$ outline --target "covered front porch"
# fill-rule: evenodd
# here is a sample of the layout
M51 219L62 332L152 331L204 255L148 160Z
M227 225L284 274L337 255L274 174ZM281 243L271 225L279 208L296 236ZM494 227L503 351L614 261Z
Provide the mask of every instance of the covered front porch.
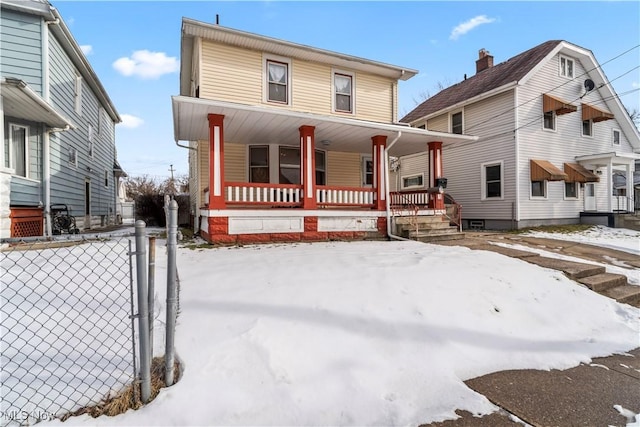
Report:
M633 190L623 195L616 194L614 187L614 176L616 172L623 172L626 179L626 188L633 188L633 179L636 161L640 160L640 155L628 153L623 154L613 152L607 153L579 156L575 158L578 164L588 170L592 170L595 175L600 178L599 182L584 181L584 212L622 213L634 213L635 197Z
M321 115L271 107L249 105L177 96L173 100L175 141L200 141L189 148L206 147L206 181L196 189L197 211L196 227L204 238L211 242L230 243L261 241L290 241L386 237L391 215L401 213L391 211L393 203L388 184L388 157L429 151L429 191L425 192L426 202L419 206L420 215L441 215L445 213L444 194L436 185L443 176L442 163L442 145L476 139L468 136L434 132L400 125L359 120L349 117ZM232 161L225 157L225 148L231 147L244 158ZM414 208L405 210L416 215ZM224 179L237 176L245 179Z

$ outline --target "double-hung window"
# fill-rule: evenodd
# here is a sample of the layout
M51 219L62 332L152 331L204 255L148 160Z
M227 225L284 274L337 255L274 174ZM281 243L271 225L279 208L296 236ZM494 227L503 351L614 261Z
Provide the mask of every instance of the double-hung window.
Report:
M540 198L545 198L546 196L546 182L548 181L531 181L531 197Z
M301 161L300 148L296 147L291 147L281 146L279 149L279 183L284 184L301 184L301 176L300 165ZM326 185L326 153L319 150L315 150L315 171L316 185Z
M267 60L266 65L268 90L267 91L267 101L285 104L289 104L289 65L288 63L271 60Z
M578 197L578 185L580 185L576 182L565 182L565 199L577 199Z
M461 111L450 115L452 116L451 117L451 133L458 134L463 134L463 114Z
M334 72L333 76L334 84L334 111L345 113L354 113L354 100L353 92L354 84L354 76L351 74L339 72Z
M250 146L249 151L249 181L255 183L270 183L269 170L269 147L265 145L266 146Z
M585 136L591 136L593 135L592 120L583 120L582 123L582 135Z
M555 130L555 122L556 116L554 111L549 111L544 113L543 120L543 128L549 130Z
M620 145L620 131L616 129L615 128L612 132L612 144L618 146Z
M562 56L560 56L560 75L564 77L570 78L574 78L574 62L572 59Z
M497 162L495 163L486 163L481 165L481 172L482 190L481 199L501 199L503 196L503 162Z
M9 124L9 141L8 148L5 152L5 166L14 169L14 174L18 176L28 177L29 159L28 131L27 127L14 124Z

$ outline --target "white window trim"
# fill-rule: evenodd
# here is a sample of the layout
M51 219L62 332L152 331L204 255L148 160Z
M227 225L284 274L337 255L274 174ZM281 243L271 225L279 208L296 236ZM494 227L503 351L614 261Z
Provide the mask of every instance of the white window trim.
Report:
M464 134L465 131L464 110L456 110L458 111L453 111L449 113L448 120L449 118L448 128L450 133L453 133L453 115L460 113L461 113L462 123L462 133L460 134Z
M78 165L78 153L77 149L73 147L69 147L68 150L67 155L67 159L72 151L74 155L74 161L69 161L68 159L68 164L75 169L77 169Z
M590 125L590 134L584 134L583 121L580 122L581 134L582 137L593 138L594 136L594 129L593 122L592 120L588 120Z
M544 118L544 114L546 113L543 113L542 121L541 126L542 124L542 129L543 131L552 132L557 132L557 113L556 115L555 111L551 111L551 113L553 117L553 128L547 128L545 127Z
M564 182L565 185L563 189L563 196L564 200L574 201L580 199L580 187L578 182L574 182L570 183ZM566 184L573 184L575 188L576 196L574 197L570 197L566 195Z
M530 200L547 200L548 198L548 180L543 180L542 183L543 181L544 196L533 196L532 193L532 187L531 183L536 181L530 181L529 182L529 194Z
M619 147L621 146L622 142L622 135L621 130L613 128L611 134L611 142L612 146ZM615 139L614 137L616 131L618 134L618 142L616 145L615 141Z
M373 170L374 165L373 164L373 159L371 154L361 154L361 178L362 186L365 187L372 187L374 183L373 184L373 179L374 175ZM372 171L371 175L372 177L372 183L367 185L366 180L367 173L366 170L366 162L368 161L372 162Z
M110 170L106 169L104 171L104 186L105 188L109 188L109 171Z
M504 161L500 161L488 162L480 164L481 172L481 200L491 201L498 200L504 200ZM500 165L500 171L501 197L486 197L486 167L495 166Z
M331 104L332 112L337 114L344 115L356 115L356 75L354 72L337 69L333 68L331 76ZM346 75L351 77L351 112L341 111L336 110L336 102L335 79L336 74Z
M292 81L291 77L292 73L291 59L275 55L265 54L263 52L262 58L263 68L262 75L263 97L263 102L270 105L291 106L292 104ZM287 64L287 102L285 103L269 100L268 61L272 61Z
M82 76L76 72L75 80L74 97L74 108L77 114L82 115Z
M29 179L30 175L30 157L29 130L28 126L13 123L9 123L8 131L9 133L8 137L9 143L9 169L12 175L18 176L22 178ZM16 159L13 158L14 147L13 134L13 128L20 128L24 129L25 133L25 176L16 175Z
M576 65L576 61L572 58L562 55L560 55L559 58L558 62L559 70L559 75L562 77L569 78L567 79L572 79L575 77L576 71L575 67ZM573 65L572 68L572 75L569 75L563 74L562 69L562 59L565 59L565 63L567 61L571 61Z
M424 173L416 173L418 174L402 175L400 181L401 185L401 189L405 190L408 189L420 189L425 188L425 186ZM404 180L409 178L413 178L415 177L421 177L422 181L422 185L417 185L405 186L404 184Z

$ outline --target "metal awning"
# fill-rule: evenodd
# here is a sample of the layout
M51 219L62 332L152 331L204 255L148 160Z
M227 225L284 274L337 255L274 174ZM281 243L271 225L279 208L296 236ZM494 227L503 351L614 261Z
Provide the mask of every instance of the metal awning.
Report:
M223 133L225 142L244 144L275 144L295 146L299 144L299 127L305 125L314 126L316 147L333 151L366 153L371 151L371 137L378 135L386 135L388 144L400 135L398 140L388 152L395 157L427 151L427 142L440 141L445 145L462 142L476 141L479 137L437 132L397 124L383 123L333 116L294 111L288 109L258 105L249 105L181 96L172 96L174 128L174 137L176 141L209 140L208 114L216 114L225 116Z
M547 94L543 94L543 112L546 113L551 111L555 111L557 115L565 114L577 111L577 106L571 104L561 99Z
M548 161L544 160L536 160L530 159L530 169L531 181L557 181L568 180L568 175Z
M27 83L19 79L7 77L1 80L1 92L3 100L2 105L5 116L9 116L34 122L45 123L49 128L69 129L74 127L70 120L67 119L28 86Z
M590 105L582 103L582 121L591 120L594 122L606 121L607 120L614 119L614 114Z
M599 176L593 173L580 164L574 163L564 163L564 171L568 177L567 182L576 182L580 183L591 182L599 182L600 179Z

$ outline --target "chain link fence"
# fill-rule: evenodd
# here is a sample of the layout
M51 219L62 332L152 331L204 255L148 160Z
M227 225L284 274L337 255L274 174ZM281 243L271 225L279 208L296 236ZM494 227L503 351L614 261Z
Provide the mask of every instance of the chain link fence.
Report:
M136 368L133 315L134 303L132 283L131 241L126 235L88 240L78 237L50 240L0 240L0 381L0 426L28 425L58 417L88 405L96 404L116 394L136 379Z

